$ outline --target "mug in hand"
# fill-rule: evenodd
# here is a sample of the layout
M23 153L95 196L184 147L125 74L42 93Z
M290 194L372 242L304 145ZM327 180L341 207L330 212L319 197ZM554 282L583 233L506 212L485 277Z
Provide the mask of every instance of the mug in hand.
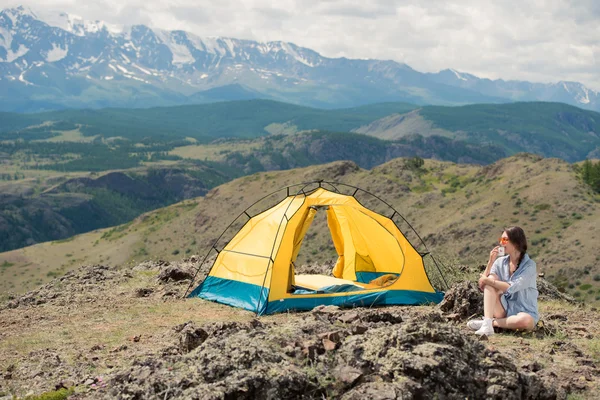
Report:
M498 251L498 257L503 257L505 254L505 248L503 246L499 246Z

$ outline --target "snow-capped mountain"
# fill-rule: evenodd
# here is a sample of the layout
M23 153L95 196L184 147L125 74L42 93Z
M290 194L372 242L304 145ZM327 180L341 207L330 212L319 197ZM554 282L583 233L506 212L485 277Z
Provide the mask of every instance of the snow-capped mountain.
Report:
M577 82L566 82L562 81L550 84L521 81L512 81L481 79L473 75L456 71L452 69L447 69L435 74L428 74L432 80L447 85L472 90L485 95L505 98L514 101L550 101L567 103L581 107L600 111L600 93L586 87L582 84Z
M452 70L446 70L436 74L424 74L395 61L336 59L324 57L312 50L284 42L261 42L217 37L202 37L183 31L166 31L139 25L124 27L112 25L102 21L89 21L64 13L41 15L23 7L0 11L0 110L29 111L70 107L105 107L169 105L259 97L322 107L341 107L383 101L405 101L421 104L458 104L520 100L543 100L560 101L592 109L599 108L598 94L577 83L562 83L551 85L486 80Z

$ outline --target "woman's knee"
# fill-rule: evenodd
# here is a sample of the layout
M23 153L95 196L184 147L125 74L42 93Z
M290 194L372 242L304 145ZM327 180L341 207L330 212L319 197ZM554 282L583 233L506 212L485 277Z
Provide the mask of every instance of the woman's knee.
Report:
M535 326L535 321L532 316L526 313L519 313L518 328L518 329L533 330Z

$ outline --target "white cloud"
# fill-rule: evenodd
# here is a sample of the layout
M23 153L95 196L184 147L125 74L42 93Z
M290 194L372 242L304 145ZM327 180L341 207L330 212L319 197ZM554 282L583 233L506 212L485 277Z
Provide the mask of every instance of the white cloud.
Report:
M430 0L426 2L414 0L395 1L391 0L280 0L276 1L254 0L173 0L166 2L155 0L98 0L94 2L79 0L47 0L42 4L36 0L0 0L0 8L22 4L37 10L53 10L73 13L88 19L128 25L143 24L170 30L178 29L191 31L201 36L223 36L264 41L283 40L316 50L324 56L335 57L391 59L406 63L419 71L433 72L446 68L472 73L480 77L529 80L538 82L579 81L600 91L600 77L597 64L600 59L600 2L593 0L537 0L526 2L514 0L497 1L489 0Z

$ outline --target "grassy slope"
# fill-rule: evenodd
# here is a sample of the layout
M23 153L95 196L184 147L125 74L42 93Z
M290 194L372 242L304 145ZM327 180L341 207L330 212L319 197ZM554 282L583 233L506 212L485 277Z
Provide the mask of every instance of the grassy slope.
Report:
M593 301L600 295L600 282L592 279L599 274L597 248L600 213L600 198L579 182L570 164L557 159L543 159L528 155L518 155L484 167L427 160L423 172L405 169L403 159L397 159L370 170L363 170L348 162L340 162L294 170L263 173L241 178L213 189L206 197L187 201L142 215L128 225L87 233L62 242L45 243L10 252L0 254L0 290L21 291L35 287L52 276L82 264L103 263L122 265L149 258L180 259L184 254L204 253L231 220L264 194L289 184L324 178L359 186L378 195L390 203L411 222L431 248L451 263L483 264L503 227L510 225L521 225L530 239L530 252L537 263L539 271L569 287L571 292L579 292L580 298ZM299 258L299 263L329 259L334 255L324 218L317 218L306 239ZM267 207L263 204L254 208L251 213ZM362 198L366 205L371 205L367 198Z
M426 135L434 134L468 139L473 142L495 143L504 146L510 155L523 150L570 160L580 160L586 158L588 154L600 145L600 113L584 110L561 103L530 102L526 103L494 104L481 104L456 107L428 106L401 116L390 116L360 128L356 131L387 139L396 139L411 134L418 133Z

